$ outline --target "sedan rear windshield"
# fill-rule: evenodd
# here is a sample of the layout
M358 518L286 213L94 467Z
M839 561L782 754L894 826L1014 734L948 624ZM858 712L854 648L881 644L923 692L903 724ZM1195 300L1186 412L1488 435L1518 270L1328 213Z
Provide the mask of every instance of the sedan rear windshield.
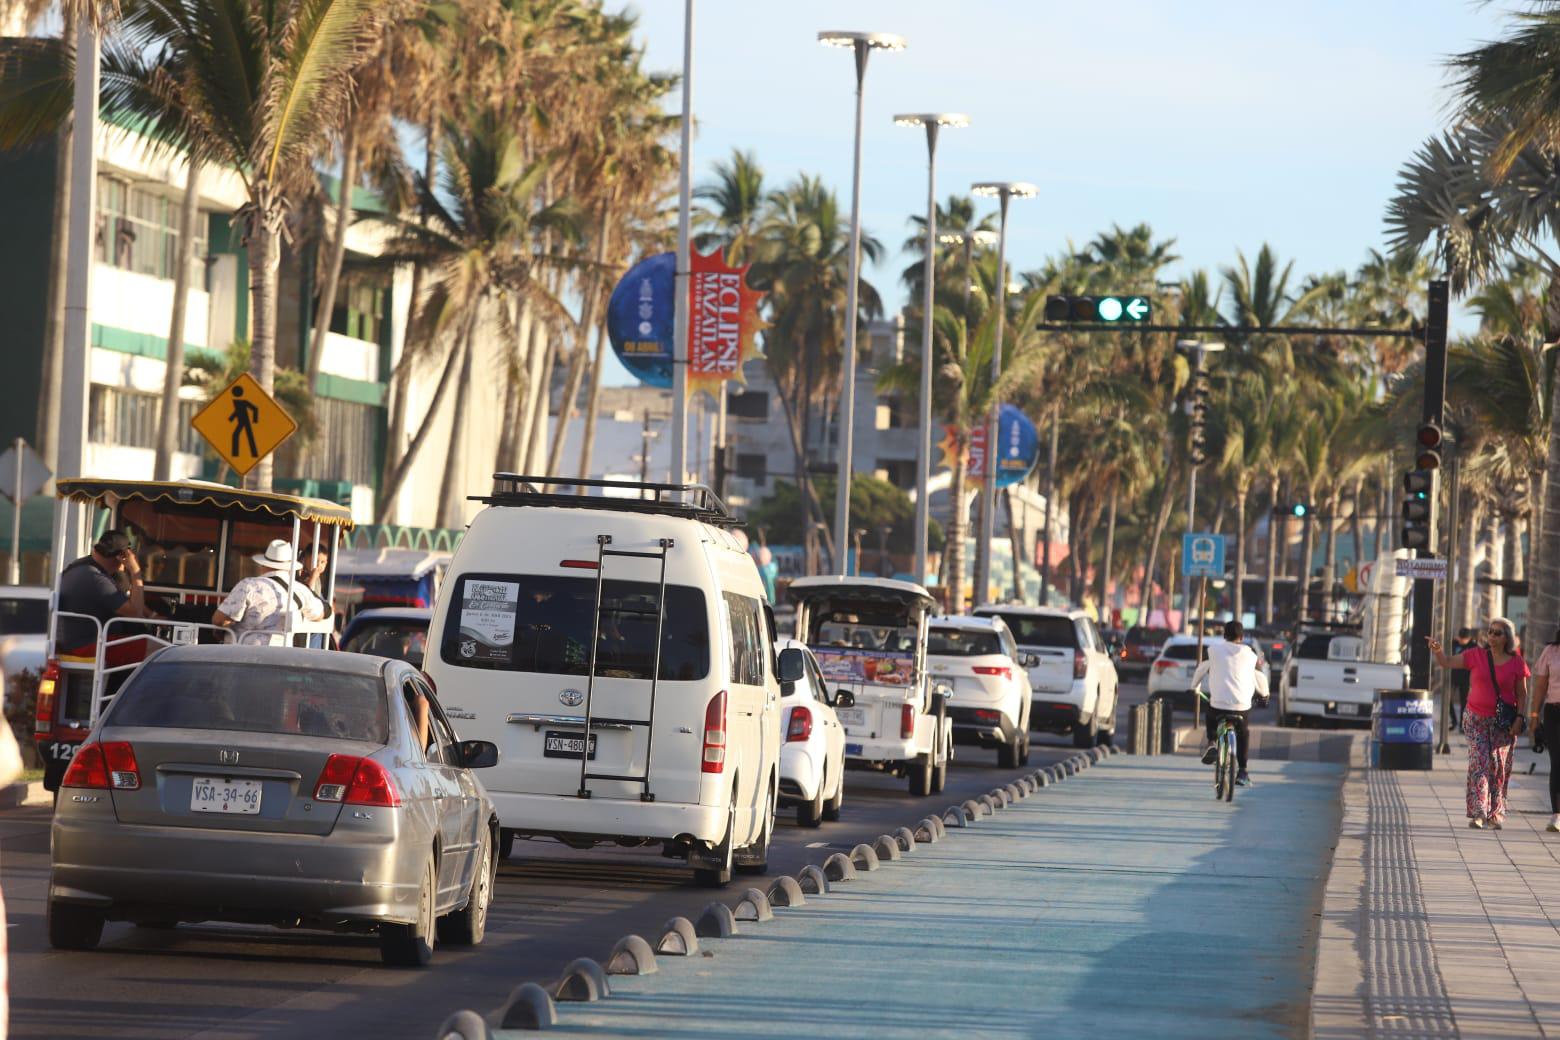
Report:
M931 655L956 656L979 656L1001 654L1002 649L998 635L990 630L933 627L929 630L927 653Z
M1007 624L1019 645L1078 649L1076 629L1072 620L1066 617L997 613L985 616L1000 616Z
M387 741L388 711L383 682L378 676L267 665L235 665L215 662L152 662L142 668L114 699L106 723L118 727L176 728L326 737L383 744Z
M657 584L606 579L601 586L599 631L596 616L597 579L593 576L461 575L449 597L440 653L445 663L466 668L585 676L589 668L592 633L597 630L596 676L648 680L653 669L659 608ZM668 585L662 630L659 678L663 681L695 681L707 676L710 665L710 638L704 593L695 587Z
M1196 644L1173 644L1163 648L1163 654L1167 659L1183 661L1196 661L1200 659L1197 653L1198 648ZM1206 646L1202 655L1206 657Z

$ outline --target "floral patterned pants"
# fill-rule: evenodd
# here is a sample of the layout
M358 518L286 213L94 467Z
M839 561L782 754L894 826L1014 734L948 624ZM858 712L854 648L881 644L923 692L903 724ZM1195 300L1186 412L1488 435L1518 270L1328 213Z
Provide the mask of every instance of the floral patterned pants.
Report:
M1463 720L1463 730L1468 739L1468 766L1466 796L1466 812L1469 819L1502 819L1506 813L1506 792L1510 777L1512 762L1511 756L1516 740L1512 734L1496 727L1494 719L1466 710Z

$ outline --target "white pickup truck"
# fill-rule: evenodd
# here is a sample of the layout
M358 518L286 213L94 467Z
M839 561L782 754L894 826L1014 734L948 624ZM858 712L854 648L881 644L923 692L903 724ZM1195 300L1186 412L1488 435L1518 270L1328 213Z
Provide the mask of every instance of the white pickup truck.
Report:
M1359 635L1303 630L1291 649L1278 690L1276 709L1278 725L1289 727L1297 726L1305 719L1327 719L1369 722L1375 693L1379 689L1401 689L1407 686L1408 670L1406 664L1360 661L1362 641Z

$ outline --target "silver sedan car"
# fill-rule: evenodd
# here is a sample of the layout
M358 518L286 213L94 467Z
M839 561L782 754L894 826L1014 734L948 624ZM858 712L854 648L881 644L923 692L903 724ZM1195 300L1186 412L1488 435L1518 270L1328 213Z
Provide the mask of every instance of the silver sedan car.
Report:
M47 910L50 944L61 949L95 948L108 919L167 926L181 921L219 920L378 933L385 962L415 966L429 963L436 940L466 945L482 941L496 869L497 812L471 770L497 763L498 749L487 741L458 741L425 676L404 662L360 655L281 647L216 645L168 647L148 660L110 701L99 724L76 753L63 779L52 829L52 869Z

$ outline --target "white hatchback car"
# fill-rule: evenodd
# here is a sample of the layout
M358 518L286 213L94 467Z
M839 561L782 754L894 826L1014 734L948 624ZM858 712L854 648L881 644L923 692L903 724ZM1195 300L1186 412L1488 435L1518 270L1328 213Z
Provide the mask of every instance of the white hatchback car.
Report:
M845 734L833 706L851 707L855 703L849 690L830 694L815 656L805 644L787 638L778 642L779 655L778 672L781 683L781 733L779 804L796 806L799 825L816 828L824 820L839 820L844 798Z
M1027 763L1029 756L1030 687L1026 668L1039 662L1033 655L1020 653L1008 625L999 617L940 616L929 619L927 669L934 678L952 688L948 709L953 722L955 743L996 748L998 765L1006 769Z

